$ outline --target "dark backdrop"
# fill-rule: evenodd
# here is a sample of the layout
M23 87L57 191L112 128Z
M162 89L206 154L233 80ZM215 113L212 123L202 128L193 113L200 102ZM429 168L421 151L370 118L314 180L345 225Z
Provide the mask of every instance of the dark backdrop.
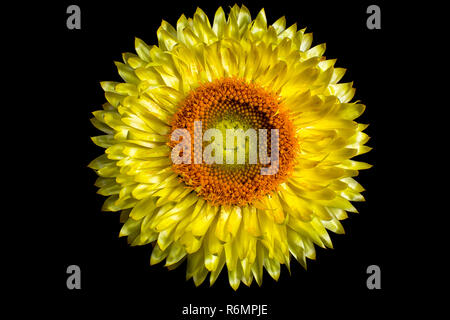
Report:
M193 15L197 6L201 7L212 21L216 9L220 4L226 11L236 1L128 1L116 2L63 1L48 7L44 31L52 46L51 51L36 44L35 50L44 50L41 62L50 79L41 81L49 85L43 93L51 93L52 99L45 103L45 113L51 120L43 130L51 136L46 146L53 160L45 159L46 181L52 187L40 191L45 194L42 198L44 247L49 256L42 263L49 272L45 279L46 289L54 303L62 303L72 310L84 310L84 306L102 304L101 310L125 310L132 318L138 310L152 319L155 312L171 319L182 319L181 308L190 304L223 308L228 304L269 304L270 319L283 319L289 315L300 319L304 311L337 313L342 316L362 314L355 311L354 306L364 306L367 312L383 309L387 303L395 302L402 289L404 239L398 234L403 214L401 181L407 174L401 170L401 154L409 145L398 143L402 138L398 120L399 114L395 93L402 90L395 67L401 56L395 49L402 43L402 28L397 19L399 12L384 1L254 1L244 1L254 18L261 8L265 8L269 25L284 14L288 26L296 22L314 35L313 45L327 42L326 58L338 58L336 66L348 69L342 82L354 81L356 100L361 100L368 107L358 122L371 123L366 132L372 137L368 144L373 150L359 159L375 165L372 169L361 172L358 180L367 190L364 194L367 202L355 204L361 214L352 214L344 221L345 235L331 234L334 250L317 248L317 260L308 262L307 272L294 260L291 264L291 276L283 266L279 282L274 281L265 273L262 288L255 283L249 288L242 284L236 293L230 288L225 271L211 289L207 280L197 289L191 281L185 281L186 263L170 272L160 264L149 267L151 246L131 247L118 234L121 227L118 213L105 213L100 210L104 198L96 193L97 188L93 186L97 175L86 165L104 151L91 142L89 137L98 134L89 121L92 111L99 109L105 100L99 81L121 81L112 61L121 61L121 52L134 52L134 36L139 37L149 44L157 44L156 31L163 19L174 25L182 12L188 17ZM69 291L66 287L66 267L71 264L80 265L82 274L82 289ZM382 30L366 29L366 9L371 3L381 6ZM81 30L67 30L66 25L66 7L75 3L81 7ZM381 290L368 290L366 286L366 269L371 263L381 267Z

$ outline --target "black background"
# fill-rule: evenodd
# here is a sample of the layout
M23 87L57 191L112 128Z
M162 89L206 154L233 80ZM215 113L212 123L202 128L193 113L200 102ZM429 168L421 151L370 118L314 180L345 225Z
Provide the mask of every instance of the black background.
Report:
M208 279L197 289L192 280L185 281L186 263L170 272L162 264L149 267L151 246L130 247L124 238L117 238L120 229L119 214L100 212L104 197L97 194L94 185L96 174L87 167L88 163L104 151L92 143L89 137L100 133L90 125L91 112L100 109L105 100L99 81L121 81L112 61L122 61L122 52L134 52L134 37L139 37L149 44L157 44L156 31L163 19L174 25L181 14L191 17L199 5L212 21L219 4L227 11L236 1L128 1L116 2L66 1L46 7L45 35L52 49L40 48L37 42L34 48L44 54L40 60L45 94L51 93L52 99L44 103L49 122L41 129L51 137L45 146L47 156L37 156L43 162L40 178L53 187L39 190L42 214L42 247L46 254L41 262L46 270L45 289L52 302L67 306L72 310L83 310L87 306L96 306L101 310L123 310L132 317L138 312L153 318L155 314L165 315L169 319L184 319L181 308L190 304L201 306L213 305L224 310L226 304L268 304L270 319L299 318L307 311L322 314L356 315L355 306L362 306L372 313L396 302L399 294L406 294L405 239L401 232L406 227L402 217L406 208L402 205L405 180L409 178L401 158L410 147L409 141L404 139L400 125L409 119L398 110L397 94L403 90L396 67L401 56L398 50L404 40L404 28L398 20L399 10L383 1L340 2L336 1L245 1L254 19L264 6L269 25L284 15L288 26L296 22L314 35L313 45L327 42L326 58L338 58L336 66L348 69L342 82L354 81L356 91L355 100L360 100L368 107L358 122L371 123L366 132L372 137L368 144L374 150L358 159L374 164L373 168L360 172L358 180L365 188L366 202L354 204L361 214L349 214L349 219L343 221L346 235L331 234L334 249L317 249L316 261L308 260L308 271L304 270L294 259L291 263L291 276L284 266L277 283L265 272L262 288L255 283L249 288L242 284L235 293L228 284L227 274L223 271L213 287L209 287ZM75 3L81 7L81 30L67 30L66 25L66 7ZM366 9L371 3L381 6L381 30L369 30L366 26ZM81 290L68 290L66 286L66 268L73 263L81 268ZM381 268L381 290L368 290L366 286L366 268L373 263ZM252 318L248 316L229 317L225 319ZM36 146L36 153L43 151Z

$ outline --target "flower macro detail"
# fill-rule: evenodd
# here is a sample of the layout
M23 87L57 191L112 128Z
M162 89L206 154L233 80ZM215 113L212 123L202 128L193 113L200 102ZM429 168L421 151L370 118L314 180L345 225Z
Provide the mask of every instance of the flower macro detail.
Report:
M123 225L119 236L127 236L131 245L153 244L150 264L162 262L171 270L187 260L187 277L199 286L208 276L211 286L222 270L227 270L230 286L236 290L242 282L249 287L254 279L261 286L264 268L274 280L279 278L282 264L289 268L292 257L306 268L306 258L315 259L315 246L333 248L328 232L344 233L340 220L347 218L347 212L358 212L350 201L365 201L361 193L365 189L354 179L359 170L371 168L369 164L350 159L371 150L365 144L370 138L363 132L367 125L355 121L364 111L365 105L352 101L355 91L351 83L339 83L346 69L334 67L336 60L325 59L325 43L312 47L312 35L294 25L287 28L284 16L271 25L267 24L264 8L253 21L246 6L234 5L227 16L222 8L217 9L212 24L202 9L197 9L193 18L180 17L175 27L164 21L157 32L158 45L150 46L137 38L135 42L136 53L123 53L124 63L115 62L123 82L101 82L107 101L101 110L93 112L92 124L105 134L91 138L95 144L106 149L104 154L93 160L89 165L99 176L95 184L99 188L98 193L107 197L102 209L106 211L120 211ZM247 133L243 138L229 136L230 131Z
M246 132L250 129L257 130L267 130L278 129L278 149L281 153L281 157L277 157L279 164L266 174L261 174L262 163L249 164L249 152L255 153L256 159L256 150L247 150L243 164L234 164L234 151L231 155L233 164L226 162L226 142L223 138L227 133L222 134L221 153L221 159L213 164L191 164L175 164L173 168L175 172L179 173L186 185L199 188L197 192L202 198L214 204L221 205L234 205L243 206L256 200L260 200L276 188L292 172L298 146L295 136L294 126L290 120L287 111L282 110L278 97L253 84L248 84L243 80L226 78L215 80L197 88L185 99L184 104L175 115L172 127L173 131L184 127L190 132L189 136L195 136L195 122L202 124L202 133L209 128L226 130L236 128ZM195 141L191 139L191 158L195 159ZM271 156L271 138L263 145Z

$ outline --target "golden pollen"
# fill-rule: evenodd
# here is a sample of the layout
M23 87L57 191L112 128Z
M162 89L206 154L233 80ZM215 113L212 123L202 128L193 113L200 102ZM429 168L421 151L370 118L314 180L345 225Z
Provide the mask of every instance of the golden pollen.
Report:
M237 205L242 206L262 198L276 189L279 184L285 181L294 168L296 156L299 149L294 128L289 116L289 112L284 107L280 96L265 89L255 83L248 83L243 80L234 78L222 78L209 83L202 84L188 95L172 119L172 132L177 129L187 129L191 137L191 164L172 164L173 170L178 173L185 184L193 189L206 200L216 205ZM256 163L249 163L248 143L245 147L245 164L227 164L225 160L226 148L226 129L240 129L245 132L249 129L253 129L258 133L260 129L267 129L265 150L258 150L258 155ZM207 129L217 129L223 132L223 149L224 160L222 164L215 163L209 164L203 161L195 164L194 160L209 142L203 143L201 148L195 148L194 125L196 121L201 121L201 137ZM278 156L279 162L276 170L271 174L261 175L261 168L269 168L271 164L263 164L259 156L263 152L271 159L271 129L278 129ZM173 148L178 142L171 141L168 145Z

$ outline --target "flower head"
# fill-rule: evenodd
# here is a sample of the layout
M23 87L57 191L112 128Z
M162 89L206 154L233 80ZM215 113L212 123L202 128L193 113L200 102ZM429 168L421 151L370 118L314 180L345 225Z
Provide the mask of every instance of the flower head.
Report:
M93 142L107 150L89 165L100 175L96 182L100 194L108 196L102 210L121 211L121 220L124 224L120 232L133 245L154 244L150 262L154 264L165 260L166 267L175 268L187 259L187 278L192 278L197 286L209 275L211 285L226 265L231 286L236 290L241 282L249 286L254 278L261 286L263 267L275 280L279 277L281 263L289 267L292 256L306 268L306 258L315 259L314 244L323 247L333 247L327 229L339 234L344 232L339 220L345 219L348 212L357 212L350 201L364 201L361 193L364 189L353 179L361 169L368 169L370 165L350 159L371 149L365 145L369 138L363 131L367 126L354 121L365 109L364 105L351 101L355 91L350 83L338 83L346 70L334 67L335 61L324 58L325 44L312 47L312 35L295 24L286 29L284 16L268 27L263 9L253 21L247 7L234 5L227 17L221 7L217 10L212 25L202 9L197 9L192 19L181 16L174 28L164 20L157 32L159 46L150 46L136 38L136 54L123 54L124 63L115 63L124 82L101 82L107 101L101 111L95 111L92 123L105 134L93 138ZM245 135L229 137L229 133L237 131Z

